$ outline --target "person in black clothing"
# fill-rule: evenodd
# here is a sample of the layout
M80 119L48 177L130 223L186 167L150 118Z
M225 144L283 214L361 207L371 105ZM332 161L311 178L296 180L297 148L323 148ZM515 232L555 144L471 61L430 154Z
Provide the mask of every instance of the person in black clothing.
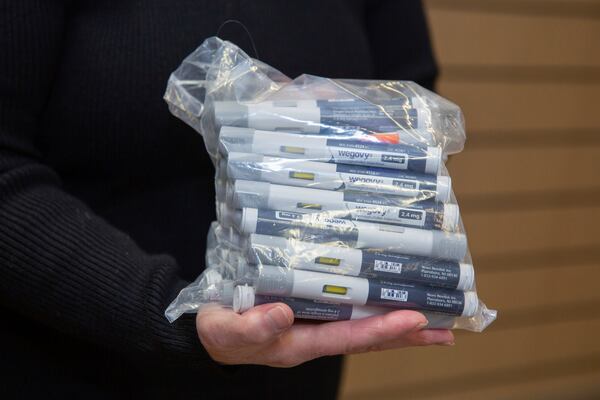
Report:
M206 233L214 215L213 168L198 134L170 115L162 97L168 77L184 58L227 19L239 19L251 33L261 60L292 76L304 73L330 77L408 79L432 88L436 73L422 8L418 1L332 1L80 0L0 0L0 311L3 318L0 333L0 395L4 398L166 398L230 398L238 395L266 398L335 398L342 359L338 356L323 357L304 363L314 357L416 344L451 343L453 339L449 331L420 330L421 314L407 311L335 329L328 325L296 325L288 331L292 318L290 309L279 304L264 306L241 316L223 310L201 313L197 321L189 315L170 325L163 314L168 302L203 270ZM219 34L253 54L247 34L235 24L227 24ZM225 366L221 364L259 364L298 367L282 369L256 365Z

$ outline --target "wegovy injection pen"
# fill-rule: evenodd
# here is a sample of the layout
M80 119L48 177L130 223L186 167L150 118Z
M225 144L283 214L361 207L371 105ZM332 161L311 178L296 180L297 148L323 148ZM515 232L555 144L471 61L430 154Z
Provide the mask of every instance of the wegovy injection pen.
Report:
M438 201L443 202L449 201L451 193L451 181L449 176L435 176L388 169L384 168L359 166L343 164L333 164L293 159L269 157L256 154L231 152L227 160L222 158L220 168L222 172L226 172L227 178L261 181L284 185L316 188L330 190L354 190L381 193L425 199L434 198Z
M237 229L243 234L250 234L255 233L297 239L302 241L320 243L338 243L357 248L375 248L408 255L414 255L452 260L462 260L466 254L467 248L466 235L459 233L450 233L434 230L428 230L326 217L322 214L307 214L285 211L261 210L253 208L245 208L235 213L234 222Z
M328 321L356 320L384 314L391 312L391 308L383 307L363 306L347 304L334 303L321 301L296 298L261 295L256 295L254 290L251 286L241 285L235 288L233 300L233 308L235 312L242 313L257 305L279 302L283 303L289 306L294 313L295 318ZM421 312L428 320L427 329L452 329L456 324L457 317L439 313Z
M346 138L341 139L281 132L265 131L244 128L223 126L220 131L219 142L221 152L225 155L231 152L253 153L269 156L282 157L324 162L381 167L437 175L440 168L442 152L439 146L423 146L419 143L405 144L393 144Z
M371 278L389 279L429 286L434 286L465 291L474 290L474 269L472 264L459 262L403 255L384 251L368 249L367 250L305 242L279 237L256 234L251 234L247 241L246 256L250 263L280 266L290 268Z
M256 277L254 285L257 294L302 298L306 299L330 301L346 304L391 307L392 308L422 310L469 317L476 313L478 305L478 299L476 293L402 283L390 280L370 279L356 277L262 265L256 268Z
M423 102L416 102L420 107L414 108L403 101L388 101L380 105L372 104L362 100L349 98L349 99L303 100L288 100L268 101L256 103L241 103L233 101L214 101L214 109L215 121L218 126L234 126L276 131L296 131L308 133L337 134L357 128L361 128L374 133L399 131L405 129L426 129L430 114Z
M380 222L429 229L439 229L447 231L455 231L459 225L459 210L457 205L452 203L441 203L431 200L415 201L411 198L356 191L332 191L272 184L265 182L239 180L226 186L226 202L236 208L248 207L306 213L316 213L326 211L329 216L340 218L347 218L365 221Z

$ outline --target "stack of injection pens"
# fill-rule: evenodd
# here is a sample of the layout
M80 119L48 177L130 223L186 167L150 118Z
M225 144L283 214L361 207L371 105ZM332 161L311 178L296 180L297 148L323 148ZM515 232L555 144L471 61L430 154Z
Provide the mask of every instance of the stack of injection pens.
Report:
M459 107L411 82L335 80L304 75L292 81L269 67L248 57L235 45L212 38L191 55L171 77L165 97L173 113L201 132L216 168L217 222L211 227L206 258L207 270L173 302L165 314L172 320L183 312L195 311L207 303L219 303L241 313L257 304L279 301L289 304L297 318L332 320L364 318L398 309L413 309L425 313L431 327L482 330L494 320L496 311L488 310L475 293L474 271L459 210L444 163L446 155L459 152L464 144L464 125Z

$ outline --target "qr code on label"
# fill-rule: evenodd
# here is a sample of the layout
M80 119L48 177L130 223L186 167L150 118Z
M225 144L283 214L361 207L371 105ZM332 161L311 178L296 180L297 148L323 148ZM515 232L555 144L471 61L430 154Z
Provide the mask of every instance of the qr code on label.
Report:
M408 300L408 292L404 290L385 288L381 288L381 299L385 299L390 300L405 302Z
M374 271L388 272L397 274L401 274L402 270L402 263L386 261L382 260L375 260L374 265Z

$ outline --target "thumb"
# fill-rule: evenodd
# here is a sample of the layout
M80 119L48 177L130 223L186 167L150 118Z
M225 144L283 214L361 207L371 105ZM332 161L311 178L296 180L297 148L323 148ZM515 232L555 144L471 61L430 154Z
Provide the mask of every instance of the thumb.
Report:
M249 344L261 344L270 342L274 340L291 327L294 321L293 311L285 303L272 303L257 306L247 311L241 315L242 341Z

